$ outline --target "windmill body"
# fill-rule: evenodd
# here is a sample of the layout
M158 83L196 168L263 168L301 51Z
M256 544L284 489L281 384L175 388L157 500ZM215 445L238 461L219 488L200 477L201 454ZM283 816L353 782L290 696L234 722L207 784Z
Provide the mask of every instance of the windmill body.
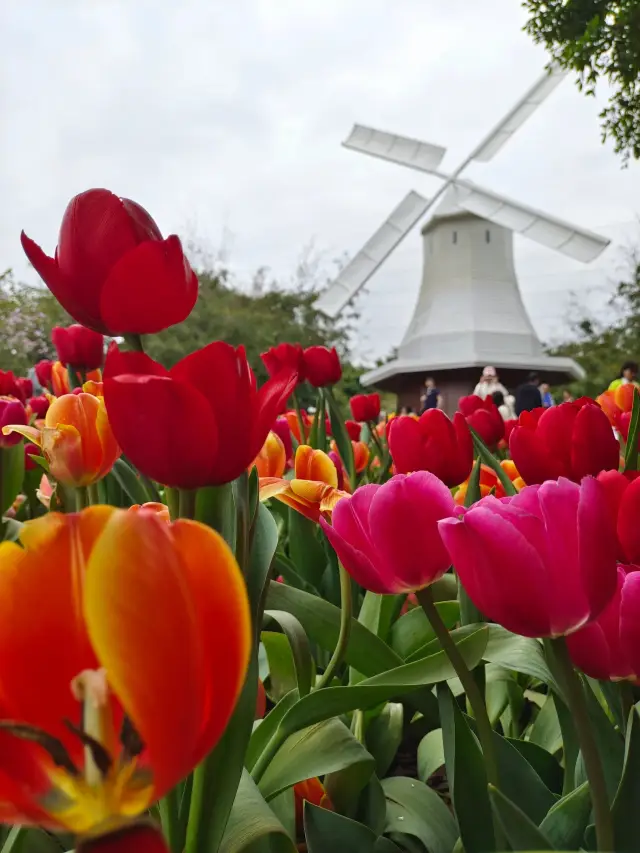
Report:
M571 359L546 356L522 301L513 261L514 232L585 263L593 261L609 243L606 238L488 190L461 176L468 163L489 161L561 80L565 73L554 68L535 84L493 130L450 175L438 169L446 149L428 143L356 125L344 145L349 149L439 177L444 183L430 200L413 191L409 193L318 300L317 306L330 316L337 316L425 214L439 201L437 208L422 230L424 264L421 286L414 312L395 359L361 377L361 383L398 393L399 405L417 406L425 375L433 376L444 397L445 409L453 412L461 395L471 393L484 365L496 366L506 387L515 388L532 369L554 385L584 376L581 367Z

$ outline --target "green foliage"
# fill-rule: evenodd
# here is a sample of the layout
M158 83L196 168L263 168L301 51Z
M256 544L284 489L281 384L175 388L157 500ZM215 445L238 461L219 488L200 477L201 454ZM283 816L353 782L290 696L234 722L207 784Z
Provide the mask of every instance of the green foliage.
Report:
M640 155L640 3L635 0L530 0L524 0L523 4L531 16L524 28L537 43L542 43L561 66L578 72L578 86L592 96L598 81L605 77L613 91L607 106L600 113L603 141L608 138L612 139L617 153L621 153L625 161L631 156L637 159Z

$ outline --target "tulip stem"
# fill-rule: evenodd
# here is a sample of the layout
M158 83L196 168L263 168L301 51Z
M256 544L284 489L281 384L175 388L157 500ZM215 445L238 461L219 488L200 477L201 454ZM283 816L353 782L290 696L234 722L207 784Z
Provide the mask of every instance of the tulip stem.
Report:
M564 690L566 702L574 722L590 790L596 831L597 851L614 851L614 839L608 795L601 760L590 722L583 682L575 670L567 648L565 637L559 637L551 640L548 645L552 649Z
M158 805L162 830L171 853L181 853L183 846L183 840L181 837L179 816L180 796L180 787L176 786L162 799L160 800Z
M301 409L298 397L296 392L294 389L292 396L296 413L300 434L301 437L300 442L302 444L306 444L305 426L303 421Z
M176 488L167 486L165 489L165 501L169 509L170 517L171 521L175 521L179 516L179 494Z
M193 519L195 514L196 498L196 491L188 489L178 489L179 493L178 514L180 518L189 519Z
M371 437L377 449L381 467L384 463L384 452L378 435L376 430L376 426L373 421L368 421L367 423Z
M435 634L454 669L461 683L474 716L478 735L484 756L487 779L489 783L500 789L499 778L493 742L493 732L487 712L485 703L477 683L438 612L433 596L431 587L426 587L416 592L416 596Z
M124 339L128 346L132 351L144 353L144 349L141 336L138 334L130 333L132 334L125 334Z
M87 487L82 487L76 487L74 491L75 491L75 508L78 513L89 505Z
M89 505L96 505L101 503L99 490L97 482L88 486L88 497Z
M321 689L330 683L343 660L347 649L351 631L352 609L352 589L350 576L340 562L339 567L341 602L341 616L338 640L331 658L323 674L318 680L316 689Z

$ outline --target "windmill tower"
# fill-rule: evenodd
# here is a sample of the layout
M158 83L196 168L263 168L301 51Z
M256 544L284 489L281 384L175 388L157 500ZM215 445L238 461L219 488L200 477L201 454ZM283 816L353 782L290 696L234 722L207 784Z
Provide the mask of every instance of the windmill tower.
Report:
M522 300L513 260L513 236L515 232L586 264L596 259L609 243L608 239L485 189L461 176L469 163L489 161L563 79L566 73L553 65L450 175L439 170L446 148L356 124L343 145L350 149L439 177L443 184L430 200L412 190L319 298L315 306L331 317L336 318L410 231L440 199L440 204L422 229L424 262L422 282L413 315L395 359L361 377L361 383L397 393L400 405L417 406L425 375L433 375L444 397L446 411L455 410L459 396L472 392L484 365L495 365L505 386L513 389L533 369L554 385L585 376L583 370L573 359L545 356Z

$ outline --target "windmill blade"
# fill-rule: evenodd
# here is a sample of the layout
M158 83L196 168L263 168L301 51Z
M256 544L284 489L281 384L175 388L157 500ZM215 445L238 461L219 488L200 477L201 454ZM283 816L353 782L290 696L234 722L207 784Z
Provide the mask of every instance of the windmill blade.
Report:
M467 180L457 180L453 185L456 203L466 210L531 239L545 246L587 264L597 258L609 244L610 240L595 233L563 221L493 192L485 190Z
M383 224L344 268L338 276L317 299L315 307L331 317L336 317L346 305L358 292L388 256L399 244L419 220L428 208L430 201L412 190L393 211Z
M568 72L554 64L527 92L478 146L469 157L468 161L474 160L485 162L491 160L494 156L555 89L562 81Z
M347 139L342 143L344 147L382 159L429 173L437 169L446 152L446 148L410 138L381 131L366 126L355 124Z

